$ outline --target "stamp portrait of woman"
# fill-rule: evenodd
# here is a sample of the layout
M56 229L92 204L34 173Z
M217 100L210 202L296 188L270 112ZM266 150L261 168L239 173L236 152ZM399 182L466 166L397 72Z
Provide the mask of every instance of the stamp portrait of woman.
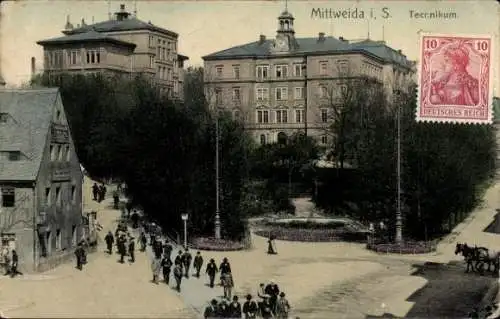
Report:
M439 53L442 57L441 63L437 70L431 73L431 87L430 102L435 105L449 105L474 106L479 103L479 86L478 79L471 75L467 69L471 62L470 58L469 49L463 44L449 46Z

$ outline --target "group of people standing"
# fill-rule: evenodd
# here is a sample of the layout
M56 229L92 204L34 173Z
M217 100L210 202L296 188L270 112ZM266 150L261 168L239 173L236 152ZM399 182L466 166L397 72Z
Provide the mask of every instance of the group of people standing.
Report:
M204 315L205 319L226 318L242 318L249 319L258 318L269 319L274 318L285 319L289 317L290 305L284 292L280 292L278 285L272 280L266 285L263 283L260 284L257 294L260 300L255 302L252 295L248 294L245 302L242 306L239 302L238 296L233 296L232 300L229 304L226 300L217 301L217 299L212 299L209 305L205 308Z
M4 274L5 276L9 276L12 278L16 276L17 275L22 275L22 274L18 269L18 255L15 249L4 248L2 252L3 261L3 265L5 270Z
M92 187L93 200L99 202L99 203L102 202L105 198L107 190L104 184L98 185L96 184L98 183L94 183Z
M125 256L129 256L129 262L134 263L135 261L135 239L128 231L126 225L118 225L114 236L110 230L104 239L106 243L107 249L108 254L112 254L113 244L116 244L117 251L120 257L119 262L124 264L125 260Z

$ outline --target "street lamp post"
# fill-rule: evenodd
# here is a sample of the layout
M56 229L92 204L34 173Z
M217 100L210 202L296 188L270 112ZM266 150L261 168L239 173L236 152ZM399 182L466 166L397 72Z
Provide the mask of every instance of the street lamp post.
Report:
M188 214L182 214L181 217L182 221L183 219L184 229L184 248L186 249L188 245L187 244L187 226Z
M401 183L401 110L399 98L400 91L395 89L394 93L396 98L397 110L397 200L396 221L395 226L396 230L395 237L395 243L402 243L403 239L402 232L403 225L402 221L401 192L402 194Z
M216 121L216 145L215 149L216 155L215 159L216 181L216 202L215 225L215 236L216 240L221 238L221 233L220 210L220 197L219 174L219 113L217 108Z

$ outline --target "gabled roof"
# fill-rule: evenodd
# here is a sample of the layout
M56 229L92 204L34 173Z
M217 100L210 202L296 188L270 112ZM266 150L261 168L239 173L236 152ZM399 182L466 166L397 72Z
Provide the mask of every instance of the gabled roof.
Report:
M350 42L346 40L341 40L334 37L326 37L321 41L315 37L313 38L295 38L299 47L288 54L284 53L274 54L271 49L274 40L257 41L237 46L224 50L213 53L203 57L204 60L216 60L246 58L263 58L277 56L284 56L288 55L295 56L314 55L360 53L370 55L389 63L395 63L406 67L410 67L410 61L400 53L386 45L384 41L377 41L367 40L356 42Z
M0 160L0 181L35 181L38 173L45 148L54 108L57 102L61 100L58 89L49 88L51 89L29 90L0 90L0 113L8 113L8 118L7 123L0 123L0 152L5 151L20 151L23 157L18 161Z
M82 33L78 33L50 39L38 41L37 44L41 45L60 44L70 43L89 42L104 42L116 44L124 46L128 46L132 48L136 48L136 44L131 43L114 38L108 35L104 34L98 32L93 29L91 29Z
M122 20L109 20L89 25L87 25L71 30L62 31L64 34L71 35L69 34L83 33L93 29L98 32L117 32L122 31L145 30L154 31L162 33L167 34L174 37L178 37L178 34L172 31L156 26L149 22L145 22L138 19L134 17L130 17Z

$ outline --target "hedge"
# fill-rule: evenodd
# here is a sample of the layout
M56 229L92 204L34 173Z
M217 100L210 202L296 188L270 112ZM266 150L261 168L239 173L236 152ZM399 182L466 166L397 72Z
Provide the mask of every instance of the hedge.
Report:
M218 239L211 237L200 237L194 239L191 243L191 248L196 250L217 251L237 251L247 249L247 248L243 242L233 241L222 239Z

